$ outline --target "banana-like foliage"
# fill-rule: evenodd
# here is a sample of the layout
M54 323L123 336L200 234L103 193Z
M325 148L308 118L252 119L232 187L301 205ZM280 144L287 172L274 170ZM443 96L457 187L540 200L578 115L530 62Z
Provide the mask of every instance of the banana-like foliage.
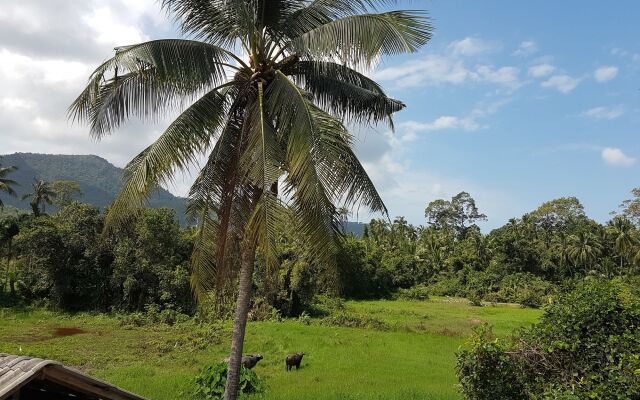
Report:
M415 52L431 38L432 27L424 13L413 11L386 11L396 0L162 0L161 6L172 15L188 39L158 40L116 48L115 54L96 69L69 111L71 118L88 124L96 139L108 135L132 117L155 120L171 111L181 111L160 137L126 165L122 189L108 213L108 226L117 226L138 213L151 191L197 163L202 156L206 159L189 193L188 212L200 226L192 259L194 290L202 294L221 284L235 272L243 242L255 243L268 268L276 268L276 230L286 221L292 221L314 257L331 265L340 236L337 206L362 206L386 214L384 203L352 150L352 137L344 124L373 124L384 122L392 126L392 115L405 105L388 97L380 86L354 68L373 66L382 56Z

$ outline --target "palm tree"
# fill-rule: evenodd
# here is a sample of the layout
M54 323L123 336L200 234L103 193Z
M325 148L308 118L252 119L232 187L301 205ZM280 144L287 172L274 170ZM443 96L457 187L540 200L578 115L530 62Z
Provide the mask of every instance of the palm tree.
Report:
M576 266L581 266L588 271L598 259L602 253L602 244L597 240L596 236L590 233L580 232L578 234L569 236L570 245L569 246L568 253L573 262Z
M564 232L560 231L555 239L554 253L557 257L558 266L561 272L569 277L573 277L573 271L571 266L572 260L570 253L571 248L570 239Z
M0 244L6 244L6 266L4 279L0 284L0 291L4 291L8 285L12 297L15 293L15 280L12 279L11 272L12 256L13 252L12 247L13 238L19 233L18 217L11 216L6 218L0 222Z
M389 0L162 0L162 7L179 22L183 32L195 40L159 40L117 48L114 56L96 68L86 87L70 107L70 118L89 123L92 136L102 138L133 116L154 120L169 110L184 109L162 135L127 165L122 190L107 214L107 226L122 223L141 209L149 192L193 165L199 156L206 155L206 161L190 190L188 212L199 219L200 227L192 259L193 285L199 296L222 284L239 263L239 286L225 399L237 399L239 372L257 248L268 270L276 267L274 230L286 220L292 221L300 237L305 237L312 253L319 261L332 264L340 232L335 203L348 207L362 205L375 212L386 212L385 206L351 148L352 137L343 124L392 123L392 115L405 105L386 96L380 86L356 70L371 68L383 55L415 52L431 38L431 26L423 13L402 11L378 12L375 7L389 5Z
M47 204L51 205L56 197L56 193L50 186L49 182L39 179L35 179L32 186L33 192L22 195L22 200L30 198L31 199L30 203L34 216L37 217L45 212Z
M637 241L633 224L625 217L618 216L612 220L607 228L607 232L613 240L614 247L620 259L620 269L619 273L622 274L624 266L625 257L629 256L631 251L637 243Z
M340 222L340 227L343 234L346 234L348 220L349 216L350 218L351 212L348 208L344 207L339 207L337 210L338 217Z
M3 167L0 164L0 191L4 192L10 195L15 197L16 193L12 186L17 185L16 181L6 178L8 174L16 170L17 168L13 166ZM0 209L4 207L4 204L0 198Z

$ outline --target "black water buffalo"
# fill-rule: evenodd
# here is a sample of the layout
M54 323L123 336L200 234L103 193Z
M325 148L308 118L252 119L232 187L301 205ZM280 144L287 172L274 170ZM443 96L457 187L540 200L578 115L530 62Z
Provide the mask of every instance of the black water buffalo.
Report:
M304 352L299 352L297 353L291 354L286 357L286 370L289 371L291 370L293 366L295 366L297 371L300 367L300 366L302 359L305 354Z

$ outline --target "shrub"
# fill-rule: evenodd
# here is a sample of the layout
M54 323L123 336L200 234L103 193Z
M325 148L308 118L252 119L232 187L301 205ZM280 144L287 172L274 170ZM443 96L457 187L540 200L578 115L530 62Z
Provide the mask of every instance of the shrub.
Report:
M311 318L309 314L305 311L303 311L298 318L298 321L305 325L310 325L311 323Z
M191 395L194 400L214 400L223 399L227 377L228 367L228 363L222 362L205 366L195 378L195 387ZM265 385L255 372L242 366L240 376L240 398L244 398L248 395L254 393L259 393L264 391Z
M319 296L315 296L313 304L310 311L310 316L324 317L329 315L335 312L339 312L344 311L345 307L344 300L340 298L321 295L317 295Z
M481 295L478 291L472 290L471 290L468 295L469 304L473 306L480 307L483 305L482 302L483 299Z
M495 340L482 332L474 337L469 348L459 353L457 369L463 392L470 399L508 398L512 399L527 398L569 400L580 398L609 400L638 399L640 390L640 299L619 283L586 279L569 292L562 294L557 301L548 306L539 323L520 332L508 341ZM509 396L499 397L495 392L508 386Z
M485 324L475 328L474 333L469 344L471 349L461 351L458 355L458 361L456 369L463 392L468 399L481 400L506 399L518 400L527 398L524 394L515 366L507 352L509 343L493 338L490 327Z
M248 315L249 321L275 321L280 322L282 321L282 317L279 311L269 304L262 298L256 298Z
M404 289L399 289L396 293L395 297L398 299L407 300L419 300L421 301L429 299L429 292L427 287L423 285L417 285L410 288Z

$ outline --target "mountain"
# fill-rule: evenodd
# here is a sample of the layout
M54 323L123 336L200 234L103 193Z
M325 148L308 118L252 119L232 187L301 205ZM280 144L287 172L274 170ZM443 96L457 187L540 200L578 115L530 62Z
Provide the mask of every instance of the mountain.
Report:
M344 227L346 233L354 235L355 237L362 238L362 237L364 233L364 229L367 225L368 224L357 222L353 222L347 221Z
M15 213L12 207L30 211L29 200L20 200L23 194L30 193L34 179L43 179L50 182L57 180L73 180L79 184L83 193L79 201L101 207L109 206L121 188L123 170L115 166L99 156L91 155L62 155L31 153L16 153L0 156L0 165L5 166L14 166L19 168L7 177L16 181L20 185L15 187L17 198L1 194L3 203L7 206L2 214ZM165 189L160 189L151 196L148 203L149 207L160 208L164 207L175 209L177 217L181 224L186 224L185 209L186 199L174 196ZM362 237L366 224L357 222L346 222L344 229L346 233L350 233L357 237ZM52 206L47 206L48 212L56 209Z
M19 185L14 188L18 194L17 198L3 195L2 199L5 204L23 209L29 209L29 200L20 200L22 195L31 191L34 179L43 179L47 181L62 180L73 180L79 184L83 193L79 200L83 202L102 207L109 206L121 188L123 170L113 165L103 158L93 155L62 155L27 153L16 153L2 156L0 161L3 166L16 166L17 170L9 175L9 178L15 180ZM149 198L148 205L155 208L165 207L174 209L181 223L185 222L184 212L186 199L174 196L165 189L159 189Z

